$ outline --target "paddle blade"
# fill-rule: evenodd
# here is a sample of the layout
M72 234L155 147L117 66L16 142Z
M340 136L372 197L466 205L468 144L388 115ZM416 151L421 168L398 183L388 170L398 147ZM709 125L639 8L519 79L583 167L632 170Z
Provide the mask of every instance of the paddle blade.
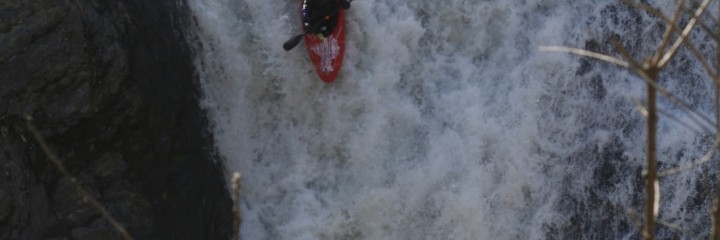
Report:
M304 35L305 34L300 34L290 39L283 44L283 47L285 51L288 51L292 49L299 44L299 43Z

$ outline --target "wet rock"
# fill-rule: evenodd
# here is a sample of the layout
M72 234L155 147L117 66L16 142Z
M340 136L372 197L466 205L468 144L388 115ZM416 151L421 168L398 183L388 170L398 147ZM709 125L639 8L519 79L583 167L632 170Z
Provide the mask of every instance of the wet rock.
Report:
M92 173L95 177L104 178L119 177L127 168L127 164L123 161L122 157L123 156L116 152L111 152L102 156L102 157L92 164L91 169Z
M93 218L99 217L100 215L98 211L90 206L85 199L86 196L81 195L78 191L76 185L81 183L63 177L57 184L54 194L55 201L54 201L53 205L57 214L58 218L68 223L73 226L79 226ZM97 194L90 196L97 199Z
M3 178L0 178L0 224L5 223L12 212L13 208L12 201L10 200L14 197L11 193L9 189L8 184Z
M95 221L87 227L82 227L71 230L71 235L73 239L80 240L93 240L102 239L111 240L115 239L120 240L122 239L121 235L114 229L104 220Z
M115 239L96 210L88 206L83 195L77 192L77 186L82 186L117 220L123 224L136 239L229 239L231 205L220 168L215 162L212 139L207 132L205 114L198 106L198 90L195 83L190 47L186 42L184 29L191 25L188 9L180 2L169 0L148 1L142 0L108 1L66 0L0 0L0 97L0 170L0 220L0 239ZM28 128L24 119L26 114L34 118L33 123L54 154L62 161L65 174L48 160L47 154Z

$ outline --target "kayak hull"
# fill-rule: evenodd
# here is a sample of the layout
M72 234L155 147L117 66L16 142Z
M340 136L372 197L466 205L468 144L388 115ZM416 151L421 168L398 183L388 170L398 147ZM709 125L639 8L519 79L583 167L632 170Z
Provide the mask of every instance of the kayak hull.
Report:
M317 74L320 79L327 83L333 83L339 74L343 61L345 46L345 11L341 8L338 12L338 17L337 24L334 28L332 33L328 36L319 36L315 34L306 34L304 38L310 58L315 68Z

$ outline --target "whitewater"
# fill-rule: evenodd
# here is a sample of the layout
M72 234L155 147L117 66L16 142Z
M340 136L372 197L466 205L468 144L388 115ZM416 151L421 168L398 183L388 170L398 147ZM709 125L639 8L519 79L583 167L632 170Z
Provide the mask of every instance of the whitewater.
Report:
M194 30L197 37L196 63L203 96L201 104L208 112L217 151L229 177L235 171L242 173L242 239L638 239L640 215L643 197L641 173L645 162L645 122L632 100L645 98L645 83L630 72L613 65L568 54L538 51L542 45L559 45L593 50L618 56L611 43L614 36L638 58L651 55L665 29L656 17L613 0L575 1L551 0L414 0L355 0L347 13L347 46L343 68L336 82L328 85L318 80L303 43L291 51L283 51L282 43L300 33L299 1L235 0L187 0L197 26ZM680 227L682 231L660 226L659 237L699 238L707 236L710 223L709 212L718 159L661 179L661 219ZM661 117L659 135L660 168L667 169L695 161L712 146L712 138ZM713 87L696 61L682 53L661 77L661 82L704 114L712 114ZM669 15L675 7L674 1L647 1ZM684 120L688 118L665 100L660 107ZM702 33L693 38L702 42ZM704 50L715 51L708 43Z

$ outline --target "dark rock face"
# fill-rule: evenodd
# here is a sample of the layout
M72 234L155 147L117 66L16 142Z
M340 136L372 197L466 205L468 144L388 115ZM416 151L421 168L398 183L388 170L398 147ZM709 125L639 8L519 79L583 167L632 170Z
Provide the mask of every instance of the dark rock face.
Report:
M231 204L220 167L214 160L211 137L206 131L205 115L197 103L199 94L194 79L191 53L183 33L189 25L188 10L181 0L131 0L109 1L75 0L2 0L0 4L0 239L120 239L119 235L98 212L83 201L83 197L75 189L76 183L84 186L108 211L114 218L128 229L135 239L228 239L230 234ZM48 159L26 126L22 116L26 114L32 115L36 126L74 179L65 178Z

